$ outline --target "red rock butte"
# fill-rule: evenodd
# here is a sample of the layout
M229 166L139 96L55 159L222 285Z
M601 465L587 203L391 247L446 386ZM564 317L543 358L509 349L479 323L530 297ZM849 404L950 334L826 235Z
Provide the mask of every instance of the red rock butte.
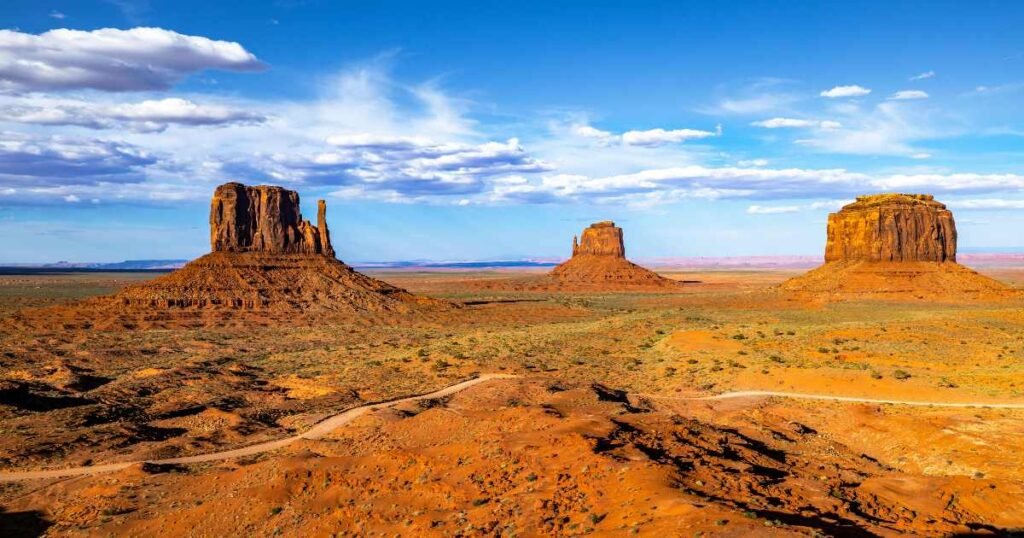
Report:
M216 252L259 252L281 254L318 254L331 257L335 256L326 222L326 201L318 200L317 226L303 219L299 207L299 197L297 193L277 186L257 186L251 187L238 183L227 183L216 188L211 203L210 219L211 251Z
M680 282L660 276L654 272L626 260L623 231L611 221L602 221L591 225L583 231L581 235L573 238L572 257L552 270L545 280L547 287L569 289L588 289L601 290L605 289L670 288L681 286Z
M829 215L824 265L782 284L781 290L809 294L821 299L874 298L955 300L986 298L1009 294L1008 288L1003 284L956 263L957 232L952 212L930 195L920 194L878 194L859 197L838 212Z
M838 213L829 214L825 255L826 262L859 260L877 262L927 261L934 262L955 262L957 234L953 216L944 204L935 201L933 196L917 194L881 194L858 197L854 203L846 205Z
M253 313L256 320L288 320L310 315L314 320L325 314L353 315L377 318L392 314L405 314L452 308L452 303L418 296L360 273L335 258L326 222L326 203L319 200L317 226L302 219L297 192L273 186L248 187L238 183L228 183L217 187L211 202L210 221L211 252L170 273L140 284L128 286L113 296L90 299L70 307L40 310L38 314L25 313L21 319L28 324L62 323L66 326L85 325L98 328L149 325L201 325L235 319L240 314Z

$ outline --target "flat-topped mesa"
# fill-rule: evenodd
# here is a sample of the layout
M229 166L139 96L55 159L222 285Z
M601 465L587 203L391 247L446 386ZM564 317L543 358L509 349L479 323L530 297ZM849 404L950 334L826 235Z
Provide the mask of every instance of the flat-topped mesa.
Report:
M574 235L572 256L587 255L610 256L625 259L625 250L622 229L618 227L611 221L602 221L591 225L584 230L579 240Z
M331 257L335 256L326 222L326 202L319 199L316 227L301 217L298 192L274 186L248 186L233 182L221 185L216 189L211 202L210 221L211 249L215 252L257 252L277 254L316 254Z
M934 200L934 196L919 194L878 194L858 197L855 202L845 206L838 212L829 215L825 256L825 262L856 261L883 262L955 262L957 234L952 214L945 205Z

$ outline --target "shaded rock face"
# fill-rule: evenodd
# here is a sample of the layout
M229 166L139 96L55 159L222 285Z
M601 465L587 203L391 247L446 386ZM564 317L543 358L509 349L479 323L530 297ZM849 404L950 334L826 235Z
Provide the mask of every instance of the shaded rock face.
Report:
M622 229L615 226L613 221L604 221L593 224L584 230L580 239L574 236L572 256L585 255L591 255L610 256L625 259L625 250Z
M317 254L331 257L335 256L325 218L326 206L324 199L318 202L318 217L316 226L303 219L300 210L298 193L275 186L257 186L251 187L238 183L228 183L218 187L212 197L210 217L211 249L215 252L258 252L280 254Z
M881 194L857 197L856 202L846 205L838 213L829 214L825 262L850 261L893 262L955 262L957 233L952 213L930 195L912 194Z

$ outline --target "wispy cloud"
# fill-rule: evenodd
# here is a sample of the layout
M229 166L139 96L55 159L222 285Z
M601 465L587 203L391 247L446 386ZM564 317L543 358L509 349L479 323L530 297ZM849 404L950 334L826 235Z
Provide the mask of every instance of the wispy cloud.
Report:
M929 98L929 94L924 91L918 90L900 90L887 97L888 100L916 100Z
M919 74L915 76L909 78L910 81L916 81L934 78L936 75L935 71L927 71Z
M627 146L656 147L668 144L676 144L691 140L702 139L721 135L721 126L716 127L715 131L692 129L668 129L658 128L646 130L632 130L617 134L584 124L574 126L573 131L576 135L584 138L593 139L605 145L620 144Z
M766 120L756 121L751 123L752 126L760 127L769 129L790 128L813 128L829 130L838 129L843 126L840 122L829 120L816 120L778 117Z
M48 98L34 94L24 97L0 98L0 122L8 122L54 126L76 126L98 129L125 128L140 132L161 132L171 125L202 126L222 126L236 124L252 124L265 122L268 117L259 113L219 104L201 104L181 98L168 98L130 103L110 104L71 99Z
M859 97L869 95L873 90L857 85L843 85L841 86L836 86L830 89L820 92L820 96L828 98L840 98Z

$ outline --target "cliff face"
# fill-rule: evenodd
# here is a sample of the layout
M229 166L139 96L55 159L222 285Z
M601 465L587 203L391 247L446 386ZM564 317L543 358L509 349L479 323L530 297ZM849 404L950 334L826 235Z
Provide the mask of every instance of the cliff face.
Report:
M325 218L326 204L322 199L318 204L318 217L316 226L302 219L299 204L299 197L296 192L273 186L246 186L239 183L228 183L217 187L212 199L210 217L211 250L215 252L257 252L281 254L316 254L331 257L335 255L330 239Z
M584 255L591 255L610 256L625 259L625 250L622 229L615 226L613 221L604 221L593 224L584 230L580 239L574 237L573 244L573 256Z
M952 214L944 204L935 201L932 195L888 194L857 197L857 202L844 206L838 213L829 214L825 258L826 262L841 261L903 262L927 261L932 262L955 262L957 234Z

